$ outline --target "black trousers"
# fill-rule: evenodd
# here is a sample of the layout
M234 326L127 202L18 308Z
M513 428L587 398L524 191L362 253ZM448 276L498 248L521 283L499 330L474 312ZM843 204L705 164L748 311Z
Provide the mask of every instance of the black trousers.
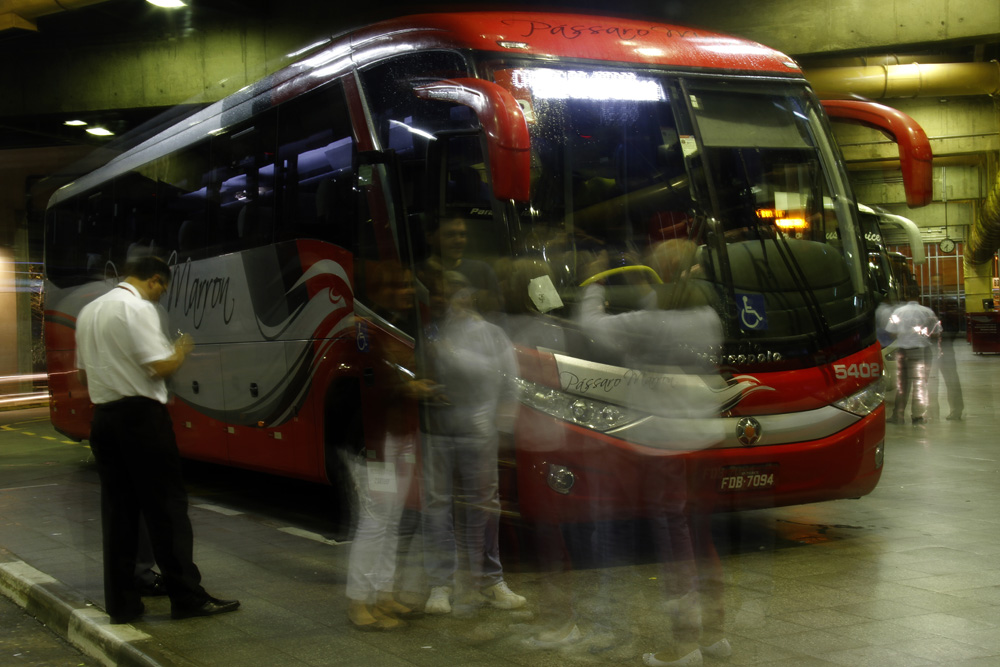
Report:
M174 609L197 607L209 599L200 583L201 575L193 560L193 533L188 514L188 500L181 474L180 459L170 417L165 406L156 401L140 397L130 397L113 403L96 405L91 432L91 448L96 460L101 483L101 500L105 597L106 611L113 617L129 617L141 612L142 606L135 578L135 573L141 516L145 519L155 559L161 571Z

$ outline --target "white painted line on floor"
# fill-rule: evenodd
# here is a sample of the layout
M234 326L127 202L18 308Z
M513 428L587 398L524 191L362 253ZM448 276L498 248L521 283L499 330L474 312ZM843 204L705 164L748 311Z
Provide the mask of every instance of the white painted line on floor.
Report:
M224 507L211 504L195 504L194 507L211 511L227 516L235 516L242 515L243 512Z
M47 484L36 485L17 487L10 487L0 488L0 491L12 491L30 489L57 486L59 485L55 483Z
M351 543L348 541L341 542L326 538L319 534L299 528L293 527L279 527L278 530L285 533L325 544L329 545L338 546Z
M295 536L300 537L324 544L334 546L350 544L350 541L338 541L329 539L318 533L295 527L287 526L285 527L277 527L278 531ZM203 503L201 504L193 504L194 507L211 511L228 516L235 516L242 515L243 512L216 505Z

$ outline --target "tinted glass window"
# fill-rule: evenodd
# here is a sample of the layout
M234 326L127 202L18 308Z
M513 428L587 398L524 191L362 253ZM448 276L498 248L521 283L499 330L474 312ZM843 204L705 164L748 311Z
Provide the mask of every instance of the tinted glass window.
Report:
M204 141L157 160L157 202L158 218L163 234L166 258L176 251L178 261L199 255L208 244L211 237L207 214L207 203L209 164L209 143Z
M329 241L353 251L357 216L358 196L354 187L353 166L355 147L345 94L341 84L336 82L279 106L278 164L281 171L282 207L278 239L314 238Z
M210 217L215 238L208 241L214 252L226 252L251 248L271 243L274 237L275 215L274 205L275 191L275 112L271 111L262 114L213 139L211 156L212 164L208 201Z

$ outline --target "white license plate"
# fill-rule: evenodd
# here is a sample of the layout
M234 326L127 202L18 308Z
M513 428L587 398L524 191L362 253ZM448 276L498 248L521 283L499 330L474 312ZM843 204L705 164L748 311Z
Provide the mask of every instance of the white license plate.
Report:
M778 467L777 463L740 466L727 466L722 468L722 473L719 484L719 492L753 491L770 489L775 486L777 479Z

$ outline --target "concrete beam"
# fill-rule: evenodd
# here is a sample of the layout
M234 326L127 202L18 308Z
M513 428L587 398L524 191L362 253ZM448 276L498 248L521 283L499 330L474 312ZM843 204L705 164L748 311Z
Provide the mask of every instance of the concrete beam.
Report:
M271 20L235 15L183 29L166 30L157 39L137 39L126 34L113 43L59 46L40 39L35 51L30 40L21 40L27 47L17 55L18 67L0 68L0 117L42 113L168 106L194 101L213 101L287 64L285 54L323 37L376 17L344 12L332 3L305 0L286 11L278 9ZM894 51L898 45L957 39L995 40L1000 31L1000 4L993 0L886 0L874 3L869 0L774 0L752 5L736 0L707 0L697 3L669 3L626 0L619 10L745 36L798 56L857 49ZM398 15L414 9L398 6L390 12Z
M178 104L216 101L288 64L287 54L302 46L312 35L251 23L235 23L200 29L188 37L144 42L122 42L101 44L85 49L48 50L44 53L27 53L18 67L0 68L0 117L47 113L78 112L110 109L173 106Z
M771 0L764 6L739 0L718 0L694 3L677 12L677 18L717 30L750 38L794 56L804 56L843 51L872 51L893 52L898 46L948 40L971 40L994 41L1000 30L1000 4L993 0L818 0Z

